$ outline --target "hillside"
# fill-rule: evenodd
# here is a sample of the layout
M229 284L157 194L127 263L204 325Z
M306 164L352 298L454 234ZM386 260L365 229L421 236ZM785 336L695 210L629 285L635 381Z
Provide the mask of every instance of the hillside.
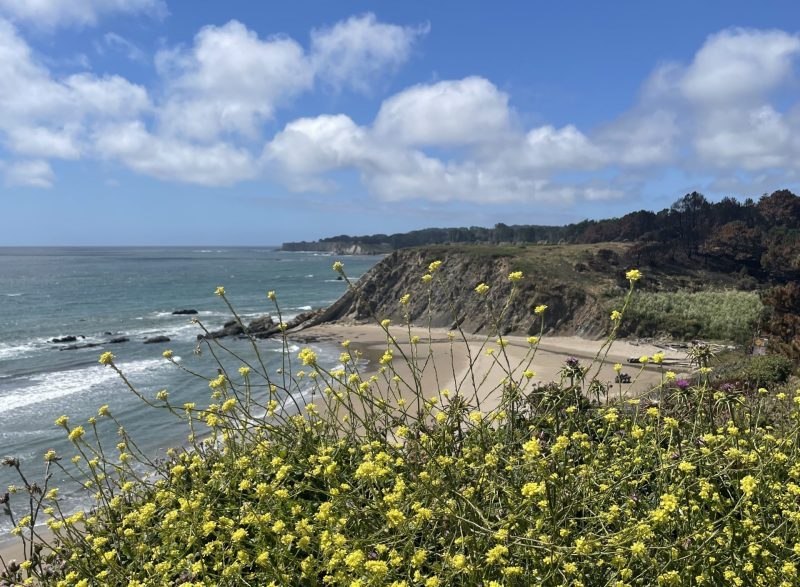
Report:
M632 244L622 243L598 243L600 244L495 246L483 245L444 245L415 248L392 252L362 277L355 286L330 307L316 314L300 327L335 321L364 321L389 318L396 322L402 321L404 310L398 300L407 293L414 295L408 309L413 323L421 325L430 321L433 326L451 328L460 323L468 332L488 332L492 330L486 302L498 313L503 310L511 288L507 276L511 271L522 271L526 276L505 312L503 322L505 332L537 334L540 326L533 321L533 308L541 303L548 306L545 327L550 332L594 337L606 334L610 325L608 313L620 303L628 285L624 272L631 267ZM636 297L645 300L650 294L691 296L698 292L719 296L729 296L736 291L740 278L737 274L679 267L649 268ZM640 335L681 334L682 329L690 327L688 314L684 325L682 314L673 318L670 332L659 331L659 324L651 324L647 330L635 332ZM420 294L421 280L433 260L443 260L443 266L436 272L431 295ZM757 294L750 294L745 304L757 310L737 314L759 315L761 309ZM487 283L491 288L484 298L473 291L479 283ZM746 338L751 339L756 324L748 324ZM727 330L717 328L721 333L745 328L735 324ZM695 325L692 334L701 334L703 325ZM635 302L632 310L639 309Z

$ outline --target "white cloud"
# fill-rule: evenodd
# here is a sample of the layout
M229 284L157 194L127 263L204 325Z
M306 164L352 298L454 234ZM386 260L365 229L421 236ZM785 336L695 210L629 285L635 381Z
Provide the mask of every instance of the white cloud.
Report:
M263 40L236 20L219 27L207 26L196 35L192 48L162 51L156 57L157 65L167 84L167 98L159 113L161 129L168 134L203 140L212 140L224 133L237 133L253 138L258 136L261 124L272 117L277 107L286 103L296 95L311 88L313 83L313 71L301 45L288 37L274 37Z
M775 110L769 104L749 110L737 109L721 110L709 112L700 125L694 143L697 152L707 162L719 167L738 168L753 171L792 165L792 156L799 154L796 136L800 126L791 128L783 115Z
M37 126L16 126L8 129L6 143L14 153L30 156L64 159L78 159L81 154L81 149L77 135L80 127L56 129Z
M0 168L4 173L4 181L5 185L10 187L15 186L45 188L50 188L53 184L54 178L54 174L48 162L44 160L23 160L9 163L4 163Z
M101 17L117 14L127 15L142 14L162 18L168 13L165 2L161 0L0 0L0 15L5 15L13 20L26 22L36 27L46 29L69 26L95 26Z
M408 60L413 46L417 39L428 32L429 26L406 27L378 22L374 14L369 13L341 21L330 27L315 29L311 32L311 59L315 72L319 78L336 89L351 88L360 91L368 91L374 80L392 71Z
M147 130L140 121L109 125L98 129L93 138L97 156L119 160L134 171L161 179L208 186L223 186L254 178L257 173L257 165L248 151L223 142L199 145L173 138L154 135Z
M729 30L710 36L690 62L660 64L644 82L636 104L612 120L587 129L571 124L524 126L511 104L511 96L483 77L474 76L411 86L383 99L372 121L358 125L346 112L305 116L291 121L279 120L280 110L315 88L369 91L382 76L410 58L415 43L428 29L382 23L369 13L312 31L308 48L286 36L261 36L238 21L202 28L189 45L164 49L156 55L157 89L145 88L117 75L98 76L88 71L66 76L55 75L8 21L0 20L0 142L10 160L3 169L6 184L48 186L55 180L48 160L94 158L117 162L139 173L170 181L216 186L263 178L277 180L298 191L335 191L337 171L354 170L369 194L387 201L418 199L437 201L564 203L613 199L639 192L646 181L671 169L769 177L784 176L800 162L800 103L784 107L793 87L796 56L800 53L799 37L778 31ZM135 60L141 57L125 39L108 32L101 47L124 50ZM265 127L271 122L282 125L270 140L264 140Z
M402 91L383 102L374 124L375 132L386 140L409 145L467 145L481 143L496 139L510 132L510 114L507 95L499 90L489 81L480 77L469 77L461 80L444 81L429 85L421 84Z
M793 76L793 61L800 52L800 38L782 31L774 30L766 31L736 28L723 31L709 37L686 70L680 84L680 89L689 100L700 103L740 105L761 99Z
M0 20L0 138L13 151L26 156L75 159L82 153L86 126L104 120L136 118L151 107L146 90L118 76L97 77L87 73L73 75L57 80L36 58L30 48L8 22Z
M559 130L548 127L537 129L527 136L509 140L515 149L523 153L522 159L503 151L496 152L492 158L478 151L469 159L445 161L408 146L375 128L358 126L346 115L324 116L292 121L268 143L263 156L267 168L274 169L291 188L300 191L314 191L333 188L332 182L324 177L326 172L341 169L356 169L372 194L386 201L398 201L413 198L442 202L456 200L480 202L535 201L563 202L581 198L595 199L619 196L619 191L588 185L559 185L549 179L553 171L578 160L578 151L594 149L583 135L571 127Z

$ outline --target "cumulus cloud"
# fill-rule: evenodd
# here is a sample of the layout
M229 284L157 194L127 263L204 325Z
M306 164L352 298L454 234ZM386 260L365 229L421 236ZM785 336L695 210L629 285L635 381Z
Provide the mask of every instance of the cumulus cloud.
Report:
M735 28L710 36L686 69L680 82L680 89L689 100L699 103L745 105L761 99L793 76L794 60L800 52L800 38L778 30L765 31Z
M378 22L374 14L369 13L361 16L355 16L329 27L311 30L311 61L314 69L320 79L336 89L349 88L364 92L369 90L374 80L395 69L409 59L412 48L417 39L428 32L430 26L407 27Z
M88 156L116 159L135 171L159 178L209 185L227 185L259 175L259 159L240 143L260 140L265 122L274 118L277 109L313 88L318 79L339 86L357 86L408 59L412 43L420 31L378 22L373 15L365 15L313 32L310 50L287 36L261 37L238 21L201 28L189 47L180 46L161 50L154 60L162 80L161 91L153 97L147 89L118 76L97 76L87 72L59 78L33 52L10 21L0 20L0 139L8 151L29 157L73 159ZM114 47L133 52L132 58L141 58L138 48L110 32L100 47Z
M0 20L0 138L9 150L22 155L33 157L76 159L86 150L86 128L100 121L138 117L151 107L146 89L118 76L98 77L89 73L75 74L57 80L34 55L30 48L9 22Z
M374 131L384 139L408 145L442 146L476 144L499 138L511 132L510 113L507 94L499 91L490 81L480 77L470 77L460 80L444 81L433 84L421 84L405 90L385 100L382 104L374 124Z
M382 99L370 121L358 123L346 113L312 113L294 120L280 120L281 109L295 104L301 95L316 90L369 92L382 77L409 59L428 26L408 27L384 23L367 13L312 31L307 47L289 36L262 36L237 21L201 28L188 45L164 48L156 54L157 92L115 75L99 76L89 72L57 77L31 49L11 22L0 20L0 140L11 162L2 169L6 184L48 187L55 180L49 160L91 157L117 162L136 172L164 180L216 186L269 177L297 191L335 192L337 171L354 170L369 194L386 201L409 200L489 202L568 202L608 200L640 192L645 182L669 169L762 177L786 177L800 162L800 103L786 105L794 80L800 37L785 32L730 29L710 36L689 62L661 64L644 82L632 108L592 128L543 123L528 127L512 105L512 96L484 77L474 76L414 85ZM103 47L130 50L124 38L105 35ZM276 123L280 130L265 139L265 128ZM137 4L118 1L116 12Z
M164 0L0 0L0 15L4 15L13 20L27 23L39 28L48 29L70 26L95 26L99 19L104 16L118 14L124 15L143 14L159 18L163 18L168 12Z
M202 140L212 139L223 133L237 133L251 137L256 136L263 121L272 117L276 108L301 92L310 89L313 83L313 71L302 47L295 41L286 37L277 37L261 40L257 34L235 20L220 27L211 26L203 28L196 36L192 48L161 51L156 58L158 68L167 85L167 98L159 113L160 125L167 134L179 135Z
M152 134L138 121L119 124L111 124L97 130L93 138L99 155L105 157L118 160L137 172L161 179L210 186L224 186L253 178L256 173L256 167L248 150L222 142L200 145Z

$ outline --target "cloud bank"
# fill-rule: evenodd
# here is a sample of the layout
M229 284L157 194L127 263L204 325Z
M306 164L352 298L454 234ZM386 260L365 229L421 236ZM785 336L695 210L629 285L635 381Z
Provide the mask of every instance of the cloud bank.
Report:
M358 123L346 112L314 113L288 121L283 117L303 96L316 92L353 92L373 97L391 75L409 61L430 32L428 24L410 27L381 22L370 13L311 30L307 45L285 35L262 36L239 21L199 29L190 45L166 46L153 57L157 81L149 88L116 75L98 75L90 71L59 77L35 54L12 20L0 20L0 140L7 155L0 172L6 185L48 187L58 181L50 164L57 160L101 159L162 180L218 187L259 180L277 181L298 192L335 192L337 173L354 170L368 194L386 201L417 199L439 202L573 202L624 198L670 169L713 172L720 186L742 173L778 180L794 177L800 158L800 103L791 99L800 44L799 36L778 30L728 29L709 36L690 62L660 64L644 81L632 108L590 129L571 124L524 127L510 95L482 76L417 84L382 98L370 122ZM0 13L17 22L36 21L42 26L89 26L106 13L158 13L166 8L155 0L84 0L48 13L49 0L24 5L0 0ZM106 33L104 45L131 50L120 38Z

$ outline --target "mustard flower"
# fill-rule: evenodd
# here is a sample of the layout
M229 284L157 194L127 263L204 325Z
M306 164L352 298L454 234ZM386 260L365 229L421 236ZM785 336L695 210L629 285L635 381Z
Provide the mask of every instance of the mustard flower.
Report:
M172 350L168 349L164 351L163 350L162 356L166 359L172 359L174 354Z
M544 482L529 482L522 486L521 493L523 497L532 497L542 495L546 492L546 486Z
M429 283L433 278L433 276L429 273L427 273L423 275L422 278L423 283Z
M75 442L84 436L85 432L83 426L77 426L71 430L68 436L69 440Z
M317 360L317 356L315 352L310 348L306 347L298 353L298 357L301 361L304 366L312 366L316 364Z
M534 314L539 315L543 314L548 307L547 305L541 304L542 305L537 305L534 309Z
M484 295L490 290L489 286L484 283L480 283L475 287L475 291L480 295Z
M440 260L436 260L430 263L428 268L430 273L432 273L438 270L442 265L442 261Z
M613 310L611 313L610 317L612 321L617 321L621 319L622 315L618 310Z
M508 276L509 282L510 280L513 284L514 283L518 282L523 279L524 276L522 271L513 271L515 272L511 272Z
M740 483L740 487L746 496L749 497L753 494L758 484L758 480L751 475L748 475L741 479Z
M225 288L222 286L217 286L214 291L215 295L219 296L221 297L225 295Z
M276 300L276 295L275 291L271 290L267 292L267 296L269 300L274 301Z
M642 273L637 269L632 269L626 272L626 277L630 282L634 282L640 280L642 277Z
M399 301L401 305L408 305L409 302L411 297L410 294L407 293L402 296L401 297Z
M98 362L104 365L111 365L115 357L112 352L105 352L101 354L101 355Z

